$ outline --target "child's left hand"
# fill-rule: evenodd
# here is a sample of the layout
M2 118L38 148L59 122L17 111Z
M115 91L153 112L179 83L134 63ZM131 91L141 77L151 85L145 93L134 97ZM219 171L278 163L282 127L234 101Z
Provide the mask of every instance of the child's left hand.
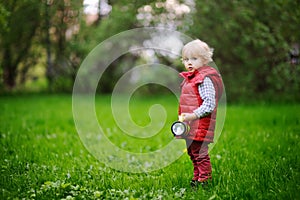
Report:
M197 118L196 114L192 113L182 113L181 115L181 119L184 121L192 121L197 119L198 117Z

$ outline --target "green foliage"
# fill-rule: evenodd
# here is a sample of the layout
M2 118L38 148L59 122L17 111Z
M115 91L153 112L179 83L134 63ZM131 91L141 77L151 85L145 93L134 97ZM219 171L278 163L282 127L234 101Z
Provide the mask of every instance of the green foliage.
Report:
M224 80L229 101L241 101L245 99L256 100L257 97L266 98L274 96L289 100L296 101L300 99L299 92L299 64L295 65L289 63L288 54L293 45L300 43L300 34L297 26L300 22L300 15L299 2L292 0L230 1L232 0L216 1L199 0L193 2L189 1L164 1L144 0L140 1L132 0L108 1L112 8L111 12L106 16L102 16L92 24L86 24L86 17L83 11L82 1L44 1L28 0L24 1L6 1L0 3L0 23L1 27L0 54L0 73L2 77L0 85L12 91L16 85L21 85L28 80L30 70L37 64L45 67L46 74L41 76L48 78L48 88L53 91L72 91L72 83L82 62L91 50L106 39L123 31L139 27L150 26L160 26L180 31L194 38L199 38L207 42L214 50L214 59L220 70ZM102 86L97 90L102 93L108 93L112 91L115 82L131 67L141 63L142 59L127 54L114 62L107 70L108 76L103 77ZM156 54L161 64L172 66L175 61ZM24 80L18 82L19 78Z
M295 43L299 43L300 37L296 24L299 24L300 14L296 1L275 1L265 0L263 1L224 1L220 2L210 1L195 1L195 7L189 5L192 11L186 16L177 16L176 20L167 17L167 23L162 21L163 16L167 16L170 11L165 7L157 6L157 2L141 1L137 4L130 1L125 5L123 1L117 2L112 1L112 5L113 9L108 18L103 18L100 24L96 27L86 29L93 31L85 36L90 45L89 49L105 39L122 31L141 26L145 23L142 19L137 20L137 13L142 12L145 5L150 5L152 9L149 13L153 16L147 24L155 26L159 24L167 26L172 23L177 24L177 29L193 37L202 39L212 46L215 50L214 58L222 74L227 90L228 100L233 101L255 100L258 98L271 98L276 96L285 100L297 101L300 97L298 92L299 88L299 79L295 79L299 74L299 65L294 66L289 63L288 57L288 53L291 47ZM114 62L114 65L109 68L107 73L111 75L103 77L103 87L106 89L100 89L99 92L109 92L112 90L114 83L122 74L118 73L123 71L124 63L131 62L130 56ZM162 64L171 65L163 59Z
M18 69L24 65L32 64L30 57L38 52L32 51L30 54L31 46L33 43L33 39L38 28L40 24L41 19L39 14L40 10L39 3L33 0L28 0L26 1L6 1L2 3L0 7L1 13L1 19L5 21L1 30L0 47L0 65L2 69L2 78L3 84L6 88L11 89L16 86L16 78L18 74Z
M0 3L0 24L1 30L0 28L0 33L3 34L7 31L8 31L8 25L7 21L9 20L7 20L10 14L2 3Z
M295 1L276 1L265 0L261 1L196 1L195 11L193 15L193 23L187 33L204 40L215 49L215 61L219 67L223 76L227 89L228 99L232 101L241 97L255 99L257 95L262 95L266 94L274 96L279 96L291 93L295 94L293 98L299 99L299 95L297 95L299 80L290 81L290 74L296 73L299 77L299 66L292 66L288 61L288 53L293 44L300 42L300 35L296 28L300 21L300 13L299 4ZM274 73L274 71L281 71L284 65L286 73ZM278 80L283 80L284 84L278 89Z
M5 96L0 99L0 152L0 175L1 199L165 199L299 199L299 145L299 131L300 117L292 114L300 111L300 104L272 104L260 103L249 105L231 105L227 107L227 116L222 135L210 153L213 169L214 181L208 190L201 189L194 191L190 189L189 182L192 176L192 164L186 154L164 169L149 173L136 174L124 173L108 168L88 153L77 135L72 116L72 102L71 96L55 95L32 95L30 96ZM147 111L148 106L158 102L162 104L171 119L176 119L177 101L172 97L157 96L152 98L142 98L135 96L131 105L132 116L134 120L142 125L149 121L147 113L143 114L139 111ZM109 96L96 96L97 116L101 119L105 116L105 125L111 129L115 129L115 123L112 118L106 117L111 105ZM169 137L170 132L169 128L170 124L165 124L163 132ZM139 151L142 146L138 143L131 146L133 150ZM115 139L116 144L121 144L125 141ZM154 146L160 146L157 142Z

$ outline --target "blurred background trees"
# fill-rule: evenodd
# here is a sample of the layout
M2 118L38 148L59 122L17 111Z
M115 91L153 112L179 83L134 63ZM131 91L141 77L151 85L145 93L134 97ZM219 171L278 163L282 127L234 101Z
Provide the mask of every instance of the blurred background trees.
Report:
M0 3L0 93L30 91L71 92L76 73L81 63L90 51L97 45L106 39L123 31L140 27L159 26L179 31L193 38L198 38L207 42L214 50L214 60L221 72L225 83L227 96L230 101L249 99L254 100L259 98L299 100L300 75L299 54L300 33L298 29L300 22L300 2L291 0L263 0L259 1L247 0L243 1L169 0L101 0L96 3L93 11L87 12L86 1L80 0L65 0L61 1L49 0L38 1L34 0L10 0ZM109 76L103 76L99 92L103 93L112 91L114 83L122 73L142 60L132 55L124 55L114 62L108 69ZM178 61L156 55L160 62L180 69L181 65Z
M9 90L13 89L17 85L16 78L19 74L22 84L25 80L25 75L30 67L36 64L37 52L32 49L35 41L35 36L40 23L41 18L39 14L39 4L34 1L21 2L15 3L18 1L6 1L6 3L1 3L0 7L1 13L1 39L0 43L1 47L1 71L3 79L2 84ZM32 13L38 14L34 16Z

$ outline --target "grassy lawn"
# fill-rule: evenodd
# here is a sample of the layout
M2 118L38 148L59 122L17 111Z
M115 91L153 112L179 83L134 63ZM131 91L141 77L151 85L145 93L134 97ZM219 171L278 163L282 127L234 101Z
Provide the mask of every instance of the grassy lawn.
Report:
M147 173L127 173L118 171L108 167L99 161L87 151L75 128L72 111L72 97L64 95L32 95L30 96L6 96L0 97L0 168L1 172L0 185L0 199L131 199L300 199L299 166L300 104L274 104L262 103L243 105L228 105L223 133L210 153L213 167L213 174L214 180L209 189L193 191L189 186L189 182L192 177L192 164L185 152L179 159L162 169ZM159 103L164 107L167 113L166 124L155 139L138 142L133 139L125 142L125 137L113 137L119 131L110 113L111 102L109 97L96 96L96 108L99 121L104 120L104 129L109 138L117 145L129 151L140 152L150 152L164 145L173 140L170 130L170 126L177 116L177 103L175 98L169 97L143 98L135 98L130 104L132 119L142 127L151 122L147 111L152 104Z

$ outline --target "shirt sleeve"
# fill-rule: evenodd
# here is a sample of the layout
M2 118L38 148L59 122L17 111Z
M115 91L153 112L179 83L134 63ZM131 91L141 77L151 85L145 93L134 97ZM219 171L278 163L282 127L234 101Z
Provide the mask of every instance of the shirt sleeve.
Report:
M195 110L194 111L194 112L198 118L200 118L210 114L215 108L216 103L215 102L215 89L213 83L209 77L205 77L203 83L198 86L199 93L201 97L203 100L203 102L201 106Z

